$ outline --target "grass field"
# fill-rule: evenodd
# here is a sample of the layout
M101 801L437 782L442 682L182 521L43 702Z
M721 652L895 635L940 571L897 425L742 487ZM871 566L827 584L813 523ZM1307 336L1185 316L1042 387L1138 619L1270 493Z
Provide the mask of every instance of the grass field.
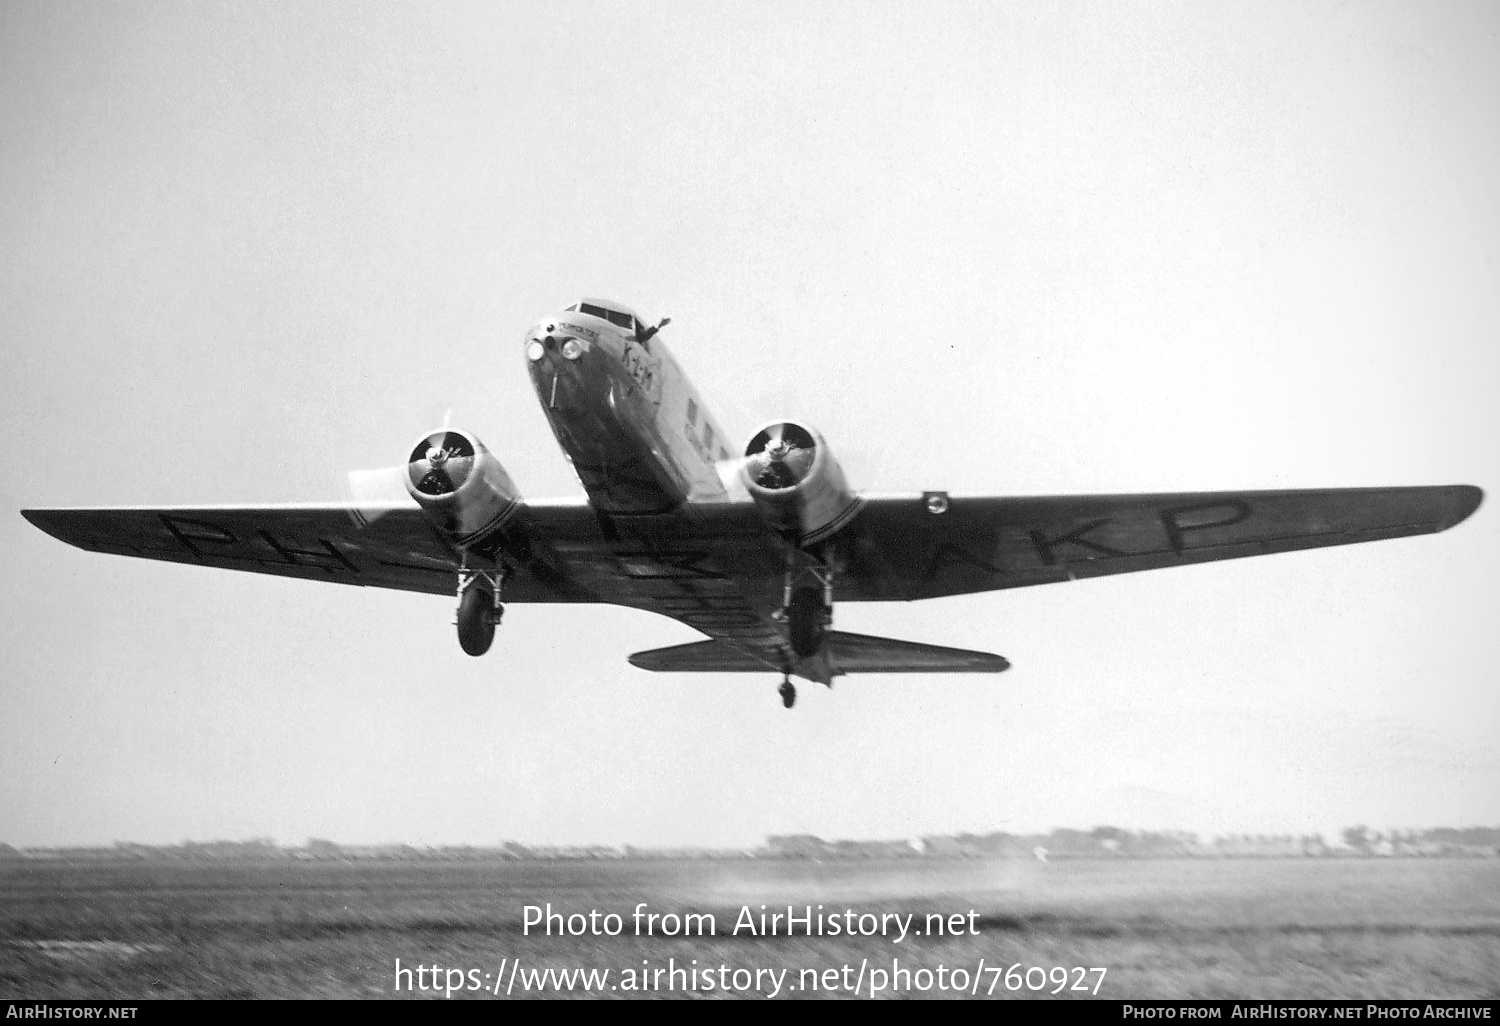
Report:
M1025 969L1106 968L1098 996L1114 998L1500 998L1500 860L1123 860L835 863L785 862L489 862L9 864L0 869L0 997L439 997L444 981L462 986L452 997L486 998L512 980L512 997L588 993L545 980L528 995L527 974L544 969L610 969L601 996L640 996L619 987L649 982L655 969L715 970L714 979L657 976L650 996L756 996L769 990L781 969L781 996L845 996L862 964L861 997L887 972L882 996L944 996L935 973L943 965L951 997L957 967L981 996L1034 997L1055 989L1055 973L1038 992L1025 989ZM885 937L729 935L741 908L823 905L825 913L915 913L917 929L928 912L973 916L978 935ZM556 912L619 914L620 936L543 936L523 933L523 906L550 904ZM651 911L713 913L716 936L636 937L630 913L640 901ZM439 990L395 992L397 959L405 968L436 965L475 973L436 980ZM1017 966L1014 992L991 968Z

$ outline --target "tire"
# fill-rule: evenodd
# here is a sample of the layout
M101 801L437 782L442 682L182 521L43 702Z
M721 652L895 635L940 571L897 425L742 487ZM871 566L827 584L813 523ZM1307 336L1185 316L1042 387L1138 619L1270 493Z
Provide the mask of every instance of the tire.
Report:
M822 589L807 587L796 590L793 594L788 611L790 641L793 651L800 657L806 658L815 655L823 643L825 631L824 625L825 607L823 603Z
M460 603L457 620L458 639L465 654L476 657L484 655L490 648L495 632L495 625L493 615L493 595L489 589L476 584L465 592Z

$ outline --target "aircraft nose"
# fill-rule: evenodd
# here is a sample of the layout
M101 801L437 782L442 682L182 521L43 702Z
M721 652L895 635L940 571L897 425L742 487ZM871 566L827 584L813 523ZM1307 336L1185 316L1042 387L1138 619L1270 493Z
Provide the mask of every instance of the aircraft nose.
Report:
M585 352L585 344L571 334L558 331L559 325L552 323L543 323L527 334L526 353L529 362L535 365L547 360L554 363L558 358L570 362L578 362Z
M556 333L556 323L552 321L541 321L534 325L532 329L526 333L525 349L528 361L534 364L542 361L548 352L555 352L559 343Z

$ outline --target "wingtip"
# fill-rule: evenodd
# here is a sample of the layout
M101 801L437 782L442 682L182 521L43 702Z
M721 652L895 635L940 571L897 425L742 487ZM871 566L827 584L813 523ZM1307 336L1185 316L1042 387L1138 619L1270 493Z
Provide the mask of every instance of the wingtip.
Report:
M37 508L25 508L18 511L20 515L35 527L56 538L57 532L49 523L48 510Z
M1452 517L1445 527L1451 527L1461 523L1473 514L1482 504L1484 497L1484 491L1477 486L1464 484L1449 487L1452 498Z

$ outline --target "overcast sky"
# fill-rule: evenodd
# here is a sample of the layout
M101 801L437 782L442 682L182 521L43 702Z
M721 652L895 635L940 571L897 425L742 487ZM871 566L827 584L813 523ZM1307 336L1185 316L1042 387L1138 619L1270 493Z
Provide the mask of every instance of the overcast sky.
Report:
M778 3L462 4L76 3L0 3L0 424L13 452L0 484L0 841L26 845L317 835L345 842L751 844L774 832L864 838L1114 824L1219 834L1500 823L1500 526L1493 489L1500 487L1500 8L1492 3ZM1441 535L913 604L839 606L840 629L1001 652L1015 667L999 677L846 677L782 710L775 675L653 675L628 666L627 653L696 637L673 620L611 607L513 606L487 658L460 653L447 600L96 555L61 545L15 515L24 506L335 500L345 470L394 464L448 410L499 455L528 496L580 492L530 390L520 346L528 324L584 295L610 297L673 323L664 337L732 434L781 414L807 416L868 488L1011 494L1470 483L1492 491L1470 522Z

